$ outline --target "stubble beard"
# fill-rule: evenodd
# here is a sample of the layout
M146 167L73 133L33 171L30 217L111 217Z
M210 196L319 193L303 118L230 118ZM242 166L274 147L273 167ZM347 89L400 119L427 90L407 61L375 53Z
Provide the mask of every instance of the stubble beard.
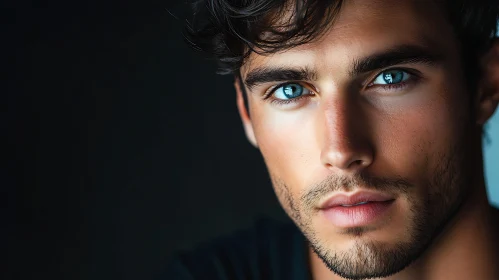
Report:
M377 178L360 175L353 179L331 177L313 187L296 202L289 189L284 182L271 174L272 181L278 197L285 210L297 225L308 240L310 246L317 255L330 270L343 278L355 280L387 277L401 271L421 256L457 212L464 198L470 178L464 167L465 159L461 145L456 145L445 154L441 155L432 175L425 185L427 193L417 200L411 195L406 195L410 211L411 223L406 227L406 241L388 244L379 241L360 238L365 228L354 228L345 233L357 239L352 247L345 251L340 251L329 248L325 242L319 238L311 223L311 205L324 194L335 190L344 189L344 187L367 186L378 191L387 191L410 194L415 187L402 178L395 179Z

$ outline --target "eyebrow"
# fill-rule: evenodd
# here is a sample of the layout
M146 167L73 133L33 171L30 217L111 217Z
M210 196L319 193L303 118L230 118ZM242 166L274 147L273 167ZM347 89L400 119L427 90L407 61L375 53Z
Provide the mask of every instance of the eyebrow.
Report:
M353 61L352 68L349 72L350 76L354 77L364 73L385 68L399 64L416 63L420 63L430 65L434 65L442 61L442 56L431 51L430 48L416 45L402 45L359 59ZM312 81L317 79L317 73L308 67L297 68L277 67L264 67L257 68L249 72L244 80L244 84L251 91L254 87L264 83L274 82L301 81L305 80Z
M437 64L443 60L442 56L432 52L429 48L415 45L402 45L383 52L368 56L359 60L354 60L352 69L350 72L350 76L357 76L363 73L381 69L400 64L415 63L419 63L426 64L431 66Z
M273 67L266 67L264 68L259 68L255 69L248 73L244 81L244 83L250 90L256 86L261 84L270 82L291 81L316 80L317 75L316 72L308 68L299 68Z

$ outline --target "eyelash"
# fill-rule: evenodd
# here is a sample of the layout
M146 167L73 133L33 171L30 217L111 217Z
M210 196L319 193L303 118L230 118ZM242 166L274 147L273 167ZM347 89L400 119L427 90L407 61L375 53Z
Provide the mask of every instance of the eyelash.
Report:
M408 86L409 84L414 83L421 79L421 75L417 74L418 71L412 69L400 68L392 68L390 69L385 69L377 73L374 77L370 83L368 83L366 87L367 89L379 87L383 88L383 90L390 91L399 90L404 88ZM375 81L373 80L384 72L388 72L389 71L401 71L405 72L410 75L409 76L408 80L395 84L377 85L373 85L371 84Z
M285 99L274 99L270 100L271 105L272 104L281 105L286 105L299 102L301 99L309 97L307 96L312 94L306 94L308 95L303 95L299 97L291 99L283 100Z
M388 69L385 69L377 73L372 80L366 87L368 89L380 87L387 91L394 91L402 89L406 87L410 84L418 81L421 77L415 73L416 71L411 69L399 68L392 68ZM378 85L372 85L374 79L380 75L384 72L391 71L395 70L404 71L410 75L409 80L405 81L396 84ZM285 86L289 84L299 84L309 89L312 93L316 93L301 82L288 81L284 83L279 84L272 87L264 94L263 99L264 101L268 101L272 104L281 105L286 105L298 102L302 99L307 97L312 94L303 95L297 98L284 100L285 99L275 99L269 100L274 93L276 89Z
M290 81L288 82L282 83L274 86L267 90L263 97L263 100L266 101L270 102L271 104L282 105L286 105L298 102L302 99L307 97L313 94L307 94L296 98L284 100L285 99L279 99L275 98L269 101L268 99L270 99L273 94L274 94L276 89L283 87L290 84L299 84L303 86L303 87L307 87L310 91L312 93L314 93L314 91L310 89L311 88L304 85L303 84L303 82L297 82Z

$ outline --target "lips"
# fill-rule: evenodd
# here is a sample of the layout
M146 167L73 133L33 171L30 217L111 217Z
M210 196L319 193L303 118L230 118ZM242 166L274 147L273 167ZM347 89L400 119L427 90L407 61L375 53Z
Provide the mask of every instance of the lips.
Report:
M384 202L394 200L394 197L388 194L373 192L368 192L362 191L364 192L358 192L352 195L339 194L335 195L324 202L320 207L322 210L334 207L342 206L345 207L349 207L362 205L371 202Z
M388 217L391 209L393 209L395 198L390 195L381 193L369 192L358 192L352 195L340 194L335 195L324 202L320 207L321 212L325 218L331 222L335 226L339 228L359 227L373 225L379 221Z

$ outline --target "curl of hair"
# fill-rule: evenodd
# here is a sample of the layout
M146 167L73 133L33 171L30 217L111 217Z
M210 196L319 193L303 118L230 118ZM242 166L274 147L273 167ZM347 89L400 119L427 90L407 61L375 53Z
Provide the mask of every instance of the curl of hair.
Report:
M217 60L220 74L233 74L237 72L251 52L270 54L304 44L321 36L333 23L343 4L343 0L199 0L192 4L194 15L192 22L187 22L184 32L185 39L193 48L206 52ZM491 40L497 32L497 22L499 18L499 0L434 0L442 3L461 43L465 60L465 65L470 66L477 62L477 58L489 47Z

